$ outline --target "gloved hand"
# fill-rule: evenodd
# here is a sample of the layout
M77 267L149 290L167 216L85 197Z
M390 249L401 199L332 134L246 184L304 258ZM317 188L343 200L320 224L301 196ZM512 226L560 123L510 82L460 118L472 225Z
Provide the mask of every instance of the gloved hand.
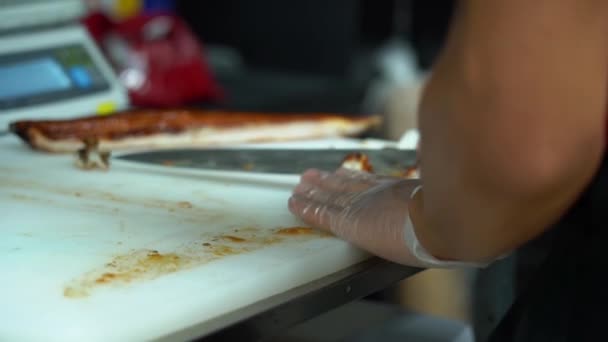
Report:
M416 261L412 257L405 244L404 229L408 216L408 202L413 191L420 184L419 180L377 176L369 173L344 169L340 169L333 173L329 173L316 170L309 170L303 174L289 201L289 209L306 223L318 228L326 230L377 255L396 262L416 265Z

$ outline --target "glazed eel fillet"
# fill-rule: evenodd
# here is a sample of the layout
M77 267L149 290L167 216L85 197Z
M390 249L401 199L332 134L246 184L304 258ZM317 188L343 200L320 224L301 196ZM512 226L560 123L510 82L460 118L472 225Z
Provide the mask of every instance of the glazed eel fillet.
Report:
M357 136L380 125L381 121L379 116L355 117L333 114L290 114L216 111L210 110L130 110L107 116L93 116L63 120L25 120L12 122L9 129L35 150L59 153L76 152L84 147L86 141L94 141L99 149L105 151L156 148L172 148L216 146L244 143L286 141L333 137Z

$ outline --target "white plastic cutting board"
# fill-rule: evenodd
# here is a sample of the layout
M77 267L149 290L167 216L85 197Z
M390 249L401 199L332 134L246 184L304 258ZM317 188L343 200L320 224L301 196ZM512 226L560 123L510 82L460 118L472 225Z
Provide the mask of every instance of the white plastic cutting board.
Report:
M215 177L193 174L134 169L122 164L115 165L108 171L82 171L73 166L72 156L44 154L32 151L11 136L0 139L0 340L35 341L125 341L154 339L232 311L330 274L366 259L368 255L335 238L305 230L280 230L303 225L287 211L286 202L296 177L279 182Z

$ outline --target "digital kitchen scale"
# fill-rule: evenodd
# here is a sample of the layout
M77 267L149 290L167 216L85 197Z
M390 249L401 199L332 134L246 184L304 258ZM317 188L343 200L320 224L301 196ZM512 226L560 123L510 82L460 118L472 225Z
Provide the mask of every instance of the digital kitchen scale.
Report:
M128 97L126 91L84 27L72 20L72 22L38 28L28 27L19 28L11 27L10 31L0 32L0 131L6 130L11 121L25 119L50 119L69 118L97 113L104 114L128 107ZM62 1L37 2L41 6ZM7 3L0 3L0 13L4 10ZM18 4L28 4L27 0Z

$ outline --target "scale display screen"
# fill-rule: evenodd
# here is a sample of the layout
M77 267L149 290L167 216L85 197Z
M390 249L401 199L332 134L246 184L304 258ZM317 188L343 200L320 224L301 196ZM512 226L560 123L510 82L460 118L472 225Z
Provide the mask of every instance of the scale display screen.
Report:
M70 88L71 82L69 78L64 72L56 61L50 58L42 58L11 65L0 66L0 96L0 100L8 100L8 99L35 95L40 93L64 90Z
M27 105L58 101L106 90L110 87L86 51L84 47L77 45L72 45L49 50L33 51L8 55L0 55L0 109L7 109L16 108Z

